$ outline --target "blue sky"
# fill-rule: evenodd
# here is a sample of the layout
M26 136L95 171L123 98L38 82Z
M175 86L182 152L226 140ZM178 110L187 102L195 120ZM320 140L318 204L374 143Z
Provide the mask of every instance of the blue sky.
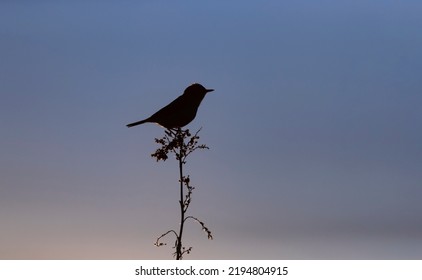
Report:
M161 233L178 225L178 173L176 161L157 163L149 156L156 148L154 138L163 136L163 129L151 123L127 130L125 124L148 116L181 94L190 83L199 82L215 91L206 96L195 120L187 127L194 131L202 126L201 140L212 149L192 154L186 167L195 189L190 213L206 222L216 238L209 242L196 224L188 224L185 243L194 247L189 259L422 259L422 185L422 80L422 35L421 2L408 1L131 1L0 1L0 127L1 131L0 184L0 259L170 259L172 246L155 248L152 244Z

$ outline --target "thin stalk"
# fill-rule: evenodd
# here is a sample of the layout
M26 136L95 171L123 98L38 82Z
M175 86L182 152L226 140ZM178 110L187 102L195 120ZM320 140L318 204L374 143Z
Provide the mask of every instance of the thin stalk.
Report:
M168 159L168 153L174 153L179 164L180 200L179 198L180 212L180 225L178 234L175 230L170 230L158 237L154 244L159 247L167 244L161 242L161 239L171 233L175 235L176 239L174 249L175 247L175 251L172 255L176 257L176 260L182 260L184 253L189 254L192 248L185 249L182 244L182 241L185 222L189 219L194 220L199 223L207 234L209 239L213 239L210 231L201 220L193 216L186 216L191 200L192 191L194 187L190 185L190 181L189 176L184 177L183 166L186 162L186 159L188 155L197 149L208 149L207 145L199 145L197 140L199 139L198 132L192 136L189 132L189 130L181 130L180 128L177 130L169 130L165 132L166 134L162 139L155 139L156 143L160 144L161 148L157 149L151 156L156 158L159 161L164 161ZM187 187L187 195L184 194L184 187Z
M180 206L180 212L181 216L180 221L180 227L178 237L176 252L176 260L180 260L182 257L182 238L185 219L185 213L184 196L183 187L184 183L183 178L183 164L182 147L182 143L180 143L179 154L179 174L180 180L179 178L180 184L180 198L179 202ZM180 141L182 142L183 140L181 137Z

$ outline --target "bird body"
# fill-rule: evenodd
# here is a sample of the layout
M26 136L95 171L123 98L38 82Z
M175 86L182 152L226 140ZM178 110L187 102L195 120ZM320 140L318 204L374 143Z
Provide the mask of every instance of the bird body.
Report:
M162 126L168 129L179 128L184 126L188 124L195 118L198 108L206 94L207 93L213 91L213 89L207 89L199 84L195 83L185 89L184 93L177 98L169 104L158 111L149 117L143 120L136 122L128 124L127 127L131 127L145 123L149 122L153 123L157 123Z

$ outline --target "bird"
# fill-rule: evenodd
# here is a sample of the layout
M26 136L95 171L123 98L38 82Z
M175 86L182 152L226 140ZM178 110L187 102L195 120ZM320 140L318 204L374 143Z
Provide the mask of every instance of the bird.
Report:
M126 125L128 128L139 125L145 123L156 123L169 130L178 129L185 126L191 122L196 116L198 108L206 94L210 92L214 91L214 89L207 89L199 83L194 83L186 88L183 94L178 97L166 106L162 108L155 113L149 117L143 120L131 123Z

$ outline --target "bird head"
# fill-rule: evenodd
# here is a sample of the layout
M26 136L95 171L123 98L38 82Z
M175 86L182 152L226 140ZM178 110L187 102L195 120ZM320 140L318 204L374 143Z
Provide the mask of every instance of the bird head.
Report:
M198 83L194 83L185 89L184 94L189 95L200 95L198 94L204 95L209 92L211 92L215 90L213 89L207 89L200 84Z

